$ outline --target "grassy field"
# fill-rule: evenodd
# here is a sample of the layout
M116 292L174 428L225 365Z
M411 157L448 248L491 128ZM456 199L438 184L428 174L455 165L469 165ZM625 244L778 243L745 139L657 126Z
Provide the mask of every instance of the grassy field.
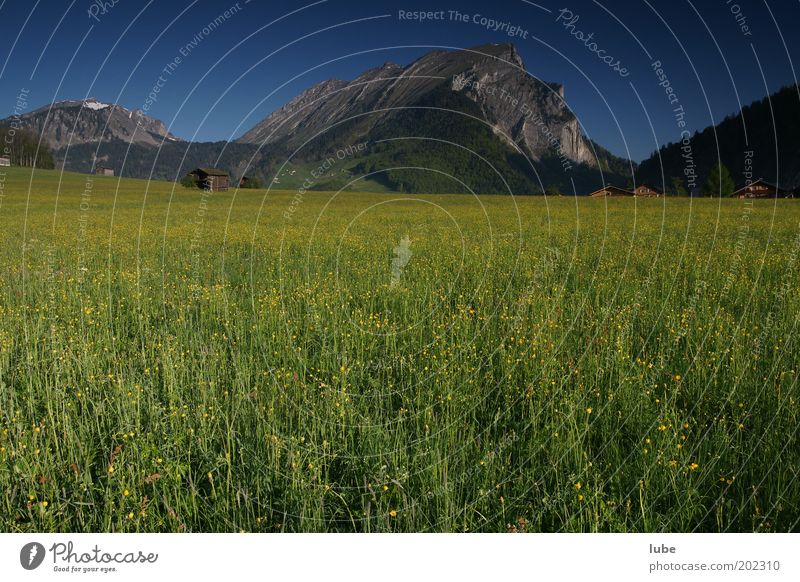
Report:
M10 169L0 194L0 531L487 531L795 531L800 529L800 413L798 319L800 312L800 201L532 198L311 193L248 191L207 194L165 184L38 171Z

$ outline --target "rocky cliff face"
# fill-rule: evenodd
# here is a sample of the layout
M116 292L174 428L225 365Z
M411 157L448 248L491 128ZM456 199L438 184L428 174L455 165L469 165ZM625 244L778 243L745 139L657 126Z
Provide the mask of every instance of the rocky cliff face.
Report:
M315 85L269 116L239 139L243 143L268 144L282 140L296 146L344 122L360 121L356 125L361 139L388 117L405 108L411 107L427 94L444 86L461 93L480 106L484 121L492 127L498 137L536 159L550 149L570 160L596 166L596 161L589 143L582 133L575 117L565 105L563 86L534 79L525 71L523 61L511 44L481 46L462 51L433 51L405 67L390 63L367 71L352 81L331 80Z
M53 150L59 150L67 147L104 141L117 140L150 146L157 146L164 140L171 142L180 141L176 137L170 134L163 122L147 116L138 110L132 111L118 105L102 103L93 99L56 102L50 106L43 107L20 117L19 124L40 134Z

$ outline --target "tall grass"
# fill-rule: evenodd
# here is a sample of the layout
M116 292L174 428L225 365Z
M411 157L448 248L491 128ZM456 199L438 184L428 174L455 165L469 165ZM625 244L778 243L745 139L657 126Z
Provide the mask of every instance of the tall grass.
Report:
M162 183L96 178L73 175L37 171L11 170L0 202L0 525L2 531L794 531L800 519L798 373L800 207L795 201L564 199L307 193L287 219L295 192L243 191L203 195ZM408 235L411 260L393 273L394 248Z

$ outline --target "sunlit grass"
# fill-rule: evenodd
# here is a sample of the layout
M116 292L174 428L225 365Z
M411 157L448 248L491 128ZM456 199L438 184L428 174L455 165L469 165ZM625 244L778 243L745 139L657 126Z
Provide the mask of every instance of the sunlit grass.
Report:
M799 203L794 201L624 200L306 193L286 218L296 192L233 191L208 195L161 183L36 172L31 189L29 171L10 169L0 204L0 531L796 531L800 514L798 419ZM411 255L393 284L393 250L408 235Z

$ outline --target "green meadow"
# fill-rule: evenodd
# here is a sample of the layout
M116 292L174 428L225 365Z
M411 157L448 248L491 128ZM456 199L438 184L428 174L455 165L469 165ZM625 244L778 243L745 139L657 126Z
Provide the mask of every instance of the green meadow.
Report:
M625 199L352 193L249 190L209 193L164 183L12 168L5 173L0 200L0 532L298 532L508 532L797 531L800 526L800 412L798 321L800 308L800 202L670 198Z

